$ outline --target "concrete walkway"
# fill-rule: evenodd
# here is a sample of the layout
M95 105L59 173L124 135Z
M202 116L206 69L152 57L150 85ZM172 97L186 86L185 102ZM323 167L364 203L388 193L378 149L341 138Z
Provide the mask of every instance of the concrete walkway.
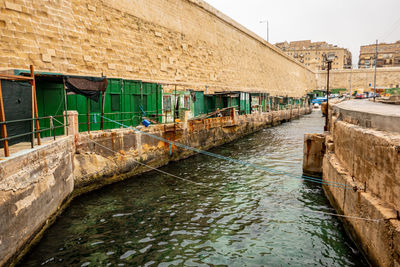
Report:
M357 124L363 127L368 128L372 128L385 131L391 132L395 132L400 133L400 105L393 105L370 101L371 100L349 100L334 105L333 108L345 117L349 118L349 117L358 122Z
M32 149L31 147L31 143L29 142L22 142L9 146L10 156L11 157L7 158L4 155L4 149L0 147L0 161L19 156L28 151ZM34 148L39 148L46 144L48 144L54 141L53 137L47 137L43 138L42 136L41 140L41 144L43 145L39 146L37 144L37 140L35 137L35 144ZM57 136L56 138L57 140L61 137L65 137L63 136Z
M391 116L400 117L400 105L396 105L386 104L378 102L374 102L369 100L348 100L335 105L343 109L362 112L387 116Z

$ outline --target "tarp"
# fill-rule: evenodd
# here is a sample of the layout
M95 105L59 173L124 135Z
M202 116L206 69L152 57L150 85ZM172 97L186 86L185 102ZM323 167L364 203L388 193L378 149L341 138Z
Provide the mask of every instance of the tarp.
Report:
M28 82L20 82L4 80L1 80L2 93L4 106L5 118L6 121L26 119L32 119L32 85ZM31 132L32 130L32 120L28 121L9 123L6 124L7 130L7 135L10 137L21 134ZM26 135L18 138L14 138L9 140L9 145L21 142L29 142L31 139L31 135ZM0 147L3 147L3 142L0 142Z
M67 93L71 93L83 95L91 99L96 102L98 102L100 97L100 92L106 91L107 85L107 78L84 77L64 76L65 85Z

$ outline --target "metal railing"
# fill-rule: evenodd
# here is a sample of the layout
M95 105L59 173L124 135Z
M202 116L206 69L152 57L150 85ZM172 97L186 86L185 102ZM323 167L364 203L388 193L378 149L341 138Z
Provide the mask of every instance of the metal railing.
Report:
M79 125L86 125L89 133L92 125L100 125L100 130L120 128L120 126L114 128L115 124L108 121L102 120L102 116L106 117L113 117L112 119L117 122L122 123L130 122L130 126L139 125L144 118L149 119L154 123L162 123L163 119L161 122L158 121L160 117L168 116L160 110L157 111L145 111L146 115L144 115L142 111L130 112L122 112L116 111L118 112L105 113L102 115L102 113L95 113L95 112L87 114L88 113L82 114L78 114L79 118L80 117L86 118L86 121L78 122ZM118 116L121 118L114 118Z
M10 136L0 138L0 142L4 142L3 143L4 154L6 157L10 155L9 151L8 142L10 140L30 135L31 137L31 148L34 148L35 138L36 133L38 142L37 140L38 145L41 145L40 141L40 133L47 132L45 131L50 131L50 136L53 136L53 139L56 140L56 129L60 128L64 128L69 125L57 119L58 118L63 118L67 115L57 115L55 116L48 116L33 118L22 119L5 121L0 123L0 127L2 125L6 125L15 123L28 122L32 123L38 121L49 120L50 127L46 128L32 130L27 132Z

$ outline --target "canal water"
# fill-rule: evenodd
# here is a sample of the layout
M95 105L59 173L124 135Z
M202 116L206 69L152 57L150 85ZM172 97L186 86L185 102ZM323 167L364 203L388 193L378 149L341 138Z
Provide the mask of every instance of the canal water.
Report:
M291 177L266 172L203 155L196 156L165 166L161 170L200 184L195 184L154 171L104 188L75 199L70 206L46 233L41 241L22 262L20 266L310 266L359 266L367 264L346 235L339 220L334 216L310 212L315 211L334 212L324 195L320 185ZM295 174L299 178L302 174L303 133L322 132L323 124L321 113L317 111L300 119L272 128L268 128L226 145L210 150L214 153Z

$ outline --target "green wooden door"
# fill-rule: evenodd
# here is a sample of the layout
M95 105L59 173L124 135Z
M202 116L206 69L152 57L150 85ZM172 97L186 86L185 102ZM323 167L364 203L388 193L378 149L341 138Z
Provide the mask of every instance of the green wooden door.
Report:
M200 115L205 113L204 93L205 92L200 91L196 91L195 94L194 111L194 116L196 117Z
M64 121L63 114L65 105L64 92L63 85L54 83L37 83L37 99L38 113L39 117L54 116L53 125L60 128L55 128L55 135L64 135L64 127L59 127L63 125ZM40 129L49 129L51 125L50 119L43 119L39 121ZM42 137L48 137L53 135L53 132L51 130L47 130L40 133Z

